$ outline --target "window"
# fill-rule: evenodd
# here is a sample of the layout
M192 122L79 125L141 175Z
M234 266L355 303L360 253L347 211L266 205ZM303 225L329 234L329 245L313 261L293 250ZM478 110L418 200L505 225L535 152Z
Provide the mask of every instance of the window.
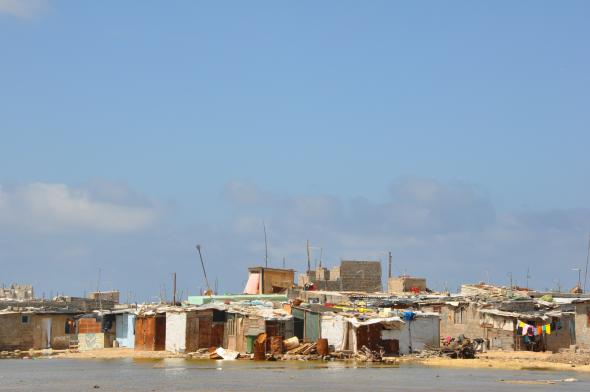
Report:
M433 312L437 313L441 313L442 309L442 306L433 306Z
M462 308L457 308L454 313L454 324L464 324L464 322L465 310Z
M30 316L28 315L21 315L21 324L29 324L30 322Z

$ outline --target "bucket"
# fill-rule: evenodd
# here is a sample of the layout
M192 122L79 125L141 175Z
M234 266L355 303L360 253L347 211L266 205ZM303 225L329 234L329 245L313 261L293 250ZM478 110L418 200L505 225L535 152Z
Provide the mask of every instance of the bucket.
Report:
M317 340L317 344L316 348L318 355L323 356L325 356L329 354L328 340L324 338L321 338Z

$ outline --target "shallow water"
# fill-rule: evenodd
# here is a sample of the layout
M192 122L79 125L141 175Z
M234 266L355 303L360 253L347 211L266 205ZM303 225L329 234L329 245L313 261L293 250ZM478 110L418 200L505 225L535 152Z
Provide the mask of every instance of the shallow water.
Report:
M0 360L0 391L183 391L267 391L271 390L302 391L495 391L503 390L516 391L590 391L590 375L583 373L547 371L514 371L487 369L450 369L415 366L402 366L397 368L338 362L264 362L242 361L189 361L181 359L141 360L134 359L104 360L39 359L35 360ZM534 385L506 383L499 380L559 380L573 377L579 381L549 385Z

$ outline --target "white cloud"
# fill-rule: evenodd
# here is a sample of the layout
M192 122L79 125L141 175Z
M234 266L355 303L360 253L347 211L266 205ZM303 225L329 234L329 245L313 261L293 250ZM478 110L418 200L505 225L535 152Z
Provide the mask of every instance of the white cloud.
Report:
M48 0L0 0L0 13L5 13L21 19L29 19L37 17L47 9L49 2Z
M71 229L92 230L117 233L124 232L132 232L146 228L157 219L157 210L154 206L144 205L137 206L114 202L110 200L99 199L87 189L75 189L63 184L39 183L33 183L9 188L0 188L0 226L12 228L23 228L37 231L52 232ZM121 198L121 188L117 195Z

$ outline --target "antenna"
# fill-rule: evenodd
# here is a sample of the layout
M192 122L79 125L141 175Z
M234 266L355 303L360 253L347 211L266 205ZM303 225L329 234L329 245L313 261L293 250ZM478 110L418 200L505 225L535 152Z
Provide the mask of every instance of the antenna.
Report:
M208 295L211 295L211 291L206 272L202 256L201 249L201 245L197 244L196 247L197 250L199 255L204 275Z
M282 266L284 270L286 267L286 257L283 257L283 262Z
M265 223L263 220L263 225L265 244L265 267L268 267L268 246L267 235Z
M526 280L526 287L528 291L529 288L529 279L531 278L530 273L530 267L527 267Z
M322 267L322 260L323 252L323 248L320 247L320 251L319 266L321 270Z

